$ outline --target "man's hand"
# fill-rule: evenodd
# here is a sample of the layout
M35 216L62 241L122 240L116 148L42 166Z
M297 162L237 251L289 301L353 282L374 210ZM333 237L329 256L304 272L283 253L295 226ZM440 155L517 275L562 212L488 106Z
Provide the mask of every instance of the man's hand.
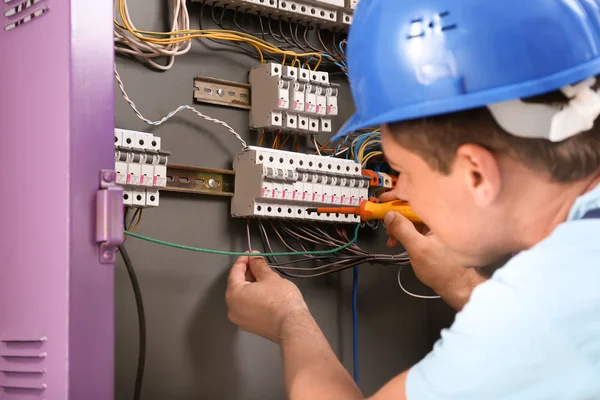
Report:
M228 314L229 320L244 330L259 335L277 343L281 341L286 320L302 313L308 313L308 309L302 295L296 285L289 281L282 278L270 268L264 258L243 256L236 261L230 272L226 294L226 301L229 309Z
M384 223L387 229L387 233L390 237L387 243L388 247L394 247L401 243L409 254L414 272L421 282L433 289L452 307L459 310L466 304L474 287L486 280L473 268L467 268L459 255L453 253L430 232L424 235L418 232L414 224L399 213L391 212L385 216ZM381 201L391 201L397 199L392 191L381 196Z

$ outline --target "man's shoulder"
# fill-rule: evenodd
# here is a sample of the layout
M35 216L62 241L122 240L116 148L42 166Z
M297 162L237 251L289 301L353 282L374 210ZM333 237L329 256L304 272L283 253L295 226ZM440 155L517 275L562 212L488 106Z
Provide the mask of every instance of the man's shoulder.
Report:
M587 285L597 285L600 278L600 241L598 237L600 230L600 220L580 220L566 223L561 225L545 239L530 249L516 255L502 268L495 273L492 280L501 284L511 285L518 289L527 290L539 294L546 292L554 296L566 290L573 290L577 291L577 287L583 287Z

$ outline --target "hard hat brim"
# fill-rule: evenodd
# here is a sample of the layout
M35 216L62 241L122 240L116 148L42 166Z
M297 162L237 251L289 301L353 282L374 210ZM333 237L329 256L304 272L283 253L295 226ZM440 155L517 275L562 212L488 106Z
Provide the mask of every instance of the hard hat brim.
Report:
M490 104L534 96L558 90L562 87L583 81L600 73L600 58L595 58L589 62L568 70L536 80L484 91L470 93L456 98L447 98L418 103L390 111L367 119L363 118L357 113L353 115L333 137L332 142L348 134L365 128L376 127L384 124L457 112L486 106Z

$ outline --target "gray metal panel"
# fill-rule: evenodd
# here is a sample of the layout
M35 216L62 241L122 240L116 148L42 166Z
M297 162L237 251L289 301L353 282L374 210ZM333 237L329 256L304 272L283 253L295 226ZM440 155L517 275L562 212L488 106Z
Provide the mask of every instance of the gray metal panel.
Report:
M267 341L239 331L227 319L224 298L226 275L233 259L164 248L128 238L126 245L137 270L146 306L148 325L148 355L143 395L144 400L185 399L251 400L281 400L284 396L279 348ZM372 393L384 383L419 360L427 352L426 301L406 297L396 285L396 268L365 266L360 269L359 306L359 329L361 386L366 394ZM215 43L195 43L190 54L178 58L173 69L165 73L153 72L129 60L119 59L117 64L130 96L147 117L156 119L180 105L192 101L193 77L200 75L238 81L248 80L248 70L258 62L228 51L208 52L205 46L216 48ZM228 250L246 250L245 222L229 219L230 199L201 197L163 193L159 209L145 211L140 233L181 243ZM117 93L116 125L123 128L150 131L163 138L163 147L172 151L171 163L230 169L233 157L240 149L240 143L226 130L186 112L157 129L151 129L137 118ZM300 287L318 321L347 368L351 369L352 358L351 299L351 272L338 276L300 282ZM116 399L129 400L132 395L137 357L137 322L132 292L124 266L118 262L116 298L117 304ZM140 28L162 29L166 8L161 1L129 0L132 17ZM253 144L258 139L248 134L248 113L244 111L197 104L201 111L226 121ZM340 94L342 116L336 126L352 112L348 87L344 85ZM373 242L384 244L379 231L378 240L369 238L369 231L365 231L362 241L365 247L374 247ZM192 3L192 26L198 26L196 7Z

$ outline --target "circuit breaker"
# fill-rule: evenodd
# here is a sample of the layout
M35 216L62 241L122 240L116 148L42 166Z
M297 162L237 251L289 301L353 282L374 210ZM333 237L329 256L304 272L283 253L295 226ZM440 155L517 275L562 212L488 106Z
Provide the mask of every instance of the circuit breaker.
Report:
M300 67L284 66L274 63L268 63L256 67L251 70L249 79L252 89L251 95L252 101L252 108L250 114L250 127L257 129L268 129L294 133L316 134L332 132L332 118L338 114L338 103L339 85L330 83L328 72L314 71Z
M235 192L232 202L231 216L240 217L271 218L349 223L359 223L360 217L352 215L308 213L306 209L324 206L357 206L363 201L368 199L369 177L363 176L360 164L349 160L256 147L249 147L234 158L235 180Z
M167 185L166 171L169 153L161 150L161 138L148 133L119 129L115 129L114 143L115 147L115 170L117 174L117 184L124 186L123 202L126 207L157 207L159 203L159 190Z

